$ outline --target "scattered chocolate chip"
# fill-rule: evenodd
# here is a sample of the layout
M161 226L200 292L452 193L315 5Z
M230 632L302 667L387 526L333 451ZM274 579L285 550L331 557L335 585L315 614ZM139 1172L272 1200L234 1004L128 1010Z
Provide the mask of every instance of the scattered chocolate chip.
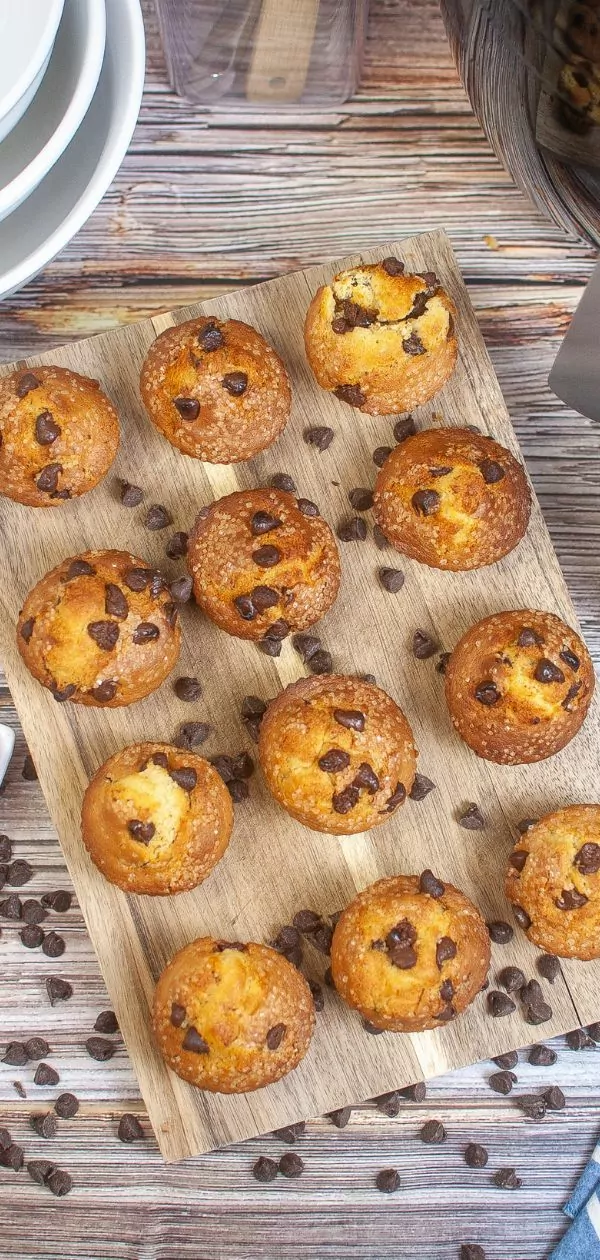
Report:
M343 384L334 389L334 394L339 400L359 409L366 400L366 396L361 388L358 384Z
M0 915L12 921L19 921L22 917L22 904L18 894L12 894L0 903Z
M143 500L144 495L143 491L140 487L122 480L120 484L120 501L122 505L128 508L134 508L140 505Z
M109 680L105 680L94 687L91 694L98 703L106 703L112 700L116 694L117 690L117 682Z
M187 703L195 702L202 695L202 686L198 679L194 677L183 676L176 679L174 686L175 693L180 700Z
M24 1044L20 1042L14 1041L8 1044L1 1061L6 1064L12 1066L24 1066L28 1061L28 1055Z
M487 995L487 1004L489 1013L494 1017L502 1017L507 1016L516 1010L516 1004L508 995L498 990L490 990Z
M245 779L249 778L253 775L255 768L254 761L246 751L242 751L233 759L232 766L234 777L240 779Z
M498 981L507 992L513 992L521 990L525 984L525 976L522 970L514 966L511 966L503 968L498 975Z
M124 1113L120 1119L117 1132L117 1136L121 1142L129 1144L137 1140L144 1138L144 1131L138 1118L131 1113Z
M441 501L440 496L437 491L430 489L420 489L413 494L411 501L413 508L418 514L426 517L437 513L440 507Z
M477 1143L469 1143L465 1149L464 1154L464 1159L467 1166L474 1168L482 1168L487 1165L489 1156L485 1147Z
M528 1062L536 1066L551 1066L556 1062L557 1056L556 1052L550 1047L543 1044L538 1044L531 1047L528 1054Z
M315 982L309 980L309 985L313 999L315 1011L318 1013L323 1011L325 1006L325 1000L323 991L321 986Z
M161 504L151 504L146 513L145 522L146 528L151 531L158 531L163 529L173 523L173 518L171 514L165 506Z
M24 859L12 861L8 867L6 881L10 886L17 887L21 887L30 881L33 875L33 870L30 864Z
M42 1062L37 1067L34 1077L34 1084L41 1086L54 1086L60 1081L59 1073L49 1064Z
M72 894L66 890L58 890L43 895L41 899L42 905L53 910L55 913L66 913L71 908L72 900Z
M308 667L311 673L318 675L332 674L333 670L333 663L331 655L326 649L320 649L309 658Z
M297 1138L303 1135L305 1131L306 1125L306 1121L301 1121L274 1131L272 1135L289 1144L295 1144Z
M180 396L173 400L174 405L179 413L182 419L187 422L194 422L197 418L200 412L200 403L196 398Z
M222 380L222 384L225 390L231 395L235 397L241 396L245 393L248 386L248 375L242 371L234 371L226 374Z
M202 349L209 353L221 348L225 343L225 337L221 330L214 322L209 322L198 335L198 342Z
M56 958L61 956L65 950L65 940L59 935L53 931L48 933L42 943L42 952L47 956L51 958Z
M304 430L303 437L306 443L313 446L321 452L325 451L330 445L334 437L334 430L327 426L314 426Z
M392 1119L398 1115L400 1108L400 1098L397 1091L392 1091L378 1097L374 1100L378 1111Z
M292 639L292 643L294 648L298 653L305 664L321 649L321 641L317 636L309 634L295 634Z
M48 446L53 444L61 434L61 427L57 424L52 415L49 411L45 410L37 416L35 423L35 437L38 444L44 446Z
M483 830L485 827L485 820L479 808L476 803L470 803L465 811L459 816L458 821L459 825L465 829L472 830Z
M294 1152L287 1152L279 1159L279 1172L284 1176L288 1178L296 1178L300 1176L304 1170L304 1163L300 1157Z
M413 330L408 338L402 339L402 348L407 355L414 356L422 355L426 353L426 349L419 335ZM426 303L417 304L419 295L417 295L412 311L410 312L411 316L415 317L424 313Z
M315 948L325 955L329 955L333 937L333 929L331 925L324 922L310 934L310 939Z
M518 1055L516 1051L510 1051L494 1058L493 1062L504 1071L510 1071L518 1064Z
M381 265L383 269L389 276L394 277L403 274L405 269L404 263L393 257L388 257L382 261Z
M53 1194L57 1197L63 1197L70 1193L73 1186L73 1180L69 1173L56 1167L48 1176L46 1180L46 1184Z
M553 984L560 973L561 966L560 961L556 956L549 954L542 954L537 960L536 966L539 973L544 978Z
M56 1137L57 1127L56 1116L52 1111L44 1114L37 1114L30 1117L31 1126L37 1134L47 1140Z
M390 593L398 593L403 587L405 580L405 575L401 570L393 568L384 568L378 570L379 581L385 590Z
M12 1142L9 1146L0 1150L0 1165L10 1168L15 1172L22 1170L24 1159L24 1153L21 1147Z
M372 1022L366 1019L362 1019L362 1026L365 1031L371 1035L379 1035L385 1032L387 1030L385 1028L379 1027Z
M447 1134L443 1124L439 1121L433 1119L426 1122L422 1127L419 1134L422 1141L427 1144L441 1144L446 1140Z
M22 944L27 948L34 949L39 948L44 941L45 934L42 928L37 924L27 924L19 933Z
M477 1244L461 1244L459 1255L459 1260L486 1260L484 1249Z
M103 1062L109 1060L114 1054L116 1050L116 1045L112 1042L103 1037L97 1036L92 1036L85 1041L85 1048L90 1057L98 1061Z
M382 468L393 448L384 445L376 448L373 452L372 457L373 461L378 468Z
M213 729L208 723L191 721L181 724L174 739L174 743L176 747L189 751L205 742L211 734Z
M515 1099L517 1105L526 1117L535 1120L542 1119L546 1113L547 1107L547 1103L544 1095L523 1095Z
M492 1178L493 1183L498 1187L504 1189L518 1189L522 1184L522 1180L517 1176L514 1168L502 1168L495 1173Z
M342 1107L327 1114L336 1128L342 1129L346 1127L350 1120L352 1113L351 1107Z
M573 864L582 874L587 875L596 874L600 869L600 845L593 842L587 842L578 851L573 860Z
M557 1086L547 1088L543 1092L543 1097L545 1101L547 1109L553 1111L559 1111L564 1109L566 1102L563 1091Z
M37 476L36 485L39 490L45 493L52 494L57 490L58 478L63 469L61 463L53 463L44 467Z
M518 1080L513 1071L504 1070L491 1075L488 1080L488 1084L493 1091L503 1095L507 1095L512 1091L514 1083Z
M255 1179L262 1183L268 1183L274 1180L278 1174L278 1163L272 1159L261 1155L252 1167L252 1173Z
M400 444L408 438L416 433L416 426L412 414L398 420L394 425L393 434L396 442Z
M193 588L193 579L189 576L181 576L173 581L169 586L169 591L173 599L179 603L186 603L191 599Z
M401 1096L407 1100L415 1102L419 1104L423 1102L426 1096L426 1084L421 1081L402 1088L398 1091Z
M564 675L561 669L547 658L543 657L538 661L534 673L534 677L538 682L546 684L549 683L560 683L564 682Z
M68 982L58 977L48 977L46 980L46 990L51 1006L55 1006L58 1001L66 1001L70 999L73 993L72 985Z
M597 1042L600 1042L600 1024L598 1021L587 1026L587 1032L592 1039Z
M568 911L580 908L587 904L588 900L587 896L579 892L574 889L563 889L559 898L555 899L555 904L559 909Z
M437 672L443 675L446 673L447 666L450 659L450 652L443 652L440 656L436 665L436 672Z
M25 372L19 379L16 384L16 393L18 398L22 399L30 392L40 387L40 380L31 372Z
M234 803L240 803L249 798L249 788L247 782L237 778L233 778L227 783L227 787Z
M167 556L172 559L176 559L184 557L187 553L189 536L185 531L177 531L171 538L167 544L165 550Z
M383 1193L390 1194L396 1192L400 1187L401 1181L400 1176L395 1168L384 1169L377 1173L375 1183L378 1190Z
M298 491L295 483L291 476L285 473L279 473L273 475L270 479L269 483L271 487L294 494Z
M435 899L441 898L445 891L445 886L433 873L430 869L425 869L420 876L419 884L419 888L421 892Z
M409 796L412 801L419 802L423 800L436 786L428 777L417 772L413 781Z
M159 628L156 624L149 622L140 622L133 633L133 642L137 645L141 645L156 640L160 634Z
M41 1185L45 1184L50 1174L56 1170L56 1166L51 1161L40 1159L29 1161L26 1166L28 1174L35 1183Z
M358 487L351 490L348 495L349 502L354 509L359 512L363 512L371 509L373 505L373 492L369 489L365 487Z
M7 835L0 835L0 863L9 863L12 856L12 843Z
M367 526L364 520L358 517L352 517L342 522L337 529L337 536L342 542L359 541L364 541L367 536Z
M573 1030L566 1035L566 1043L571 1050L579 1051L585 1049L595 1049L595 1043L585 1030L580 1028Z
M412 643L412 652L416 659L425 660L434 655L437 650L438 646L434 640L425 632L418 628L414 633Z
M36 925L42 923L47 916L46 911L40 901L33 899L27 899L22 905L22 918L25 923Z

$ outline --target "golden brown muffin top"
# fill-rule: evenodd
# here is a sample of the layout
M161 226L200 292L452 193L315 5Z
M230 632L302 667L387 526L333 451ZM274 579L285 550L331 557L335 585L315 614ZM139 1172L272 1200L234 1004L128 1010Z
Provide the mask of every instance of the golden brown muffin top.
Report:
M14 372L0 379L0 492L29 506L52 507L92 489L106 473L113 461L119 444L119 425L116 412L97 382L62 367L48 366Z
M282 361L257 330L239 320L221 321L212 316L203 316L165 330L151 346L142 369L141 380L142 398L152 420L172 443L188 455L214 463L234 463L251 457L272 443L287 423L291 405L291 390L288 376Z
M511 855L506 883L506 893L515 906L515 916L532 941L551 954L587 960L600 957L600 805L573 805L550 814L535 823L520 837Z
M531 503L530 491L524 470L507 449L484 435L458 428L424 430L409 437L393 450L378 474L375 491L374 508L376 520L390 541L399 551L434 567L453 570L465 570L493 563L512 550L527 528Z
M84 840L96 865L109 880L130 892L164 895L196 887L206 876L225 850L233 826L233 809L230 794L215 769L199 755L160 743L141 743L124 748L114 755L97 771L84 796L82 819Z
M276 799L295 817L313 829L336 834L354 834L386 821L394 810L404 802L413 782L416 766L416 752L410 727L398 705L379 687L348 676L318 676L302 679L286 688L269 706L260 726L259 756L267 782Z
M36 678L52 691L56 699L111 707L129 703L153 690L173 667L179 652L180 634L178 614L163 577L139 558L129 553L111 550L97 550L66 559L43 577L28 595L18 621L17 644L25 662Z
M340 581L340 563L336 544L331 530L312 502L275 489L262 489L234 492L202 510L189 537L187 563L194 580L194 591L197 602L223 629L242 638L261 639L274 626L281 628L281 638L291 629L303 629L317 621L334 601Z
M410 1030L439 1026L464 1009L480 989L490 962L490 936L478 909L456 888L437 879L429 870L421 876L399 876L381 880L360 893L342 914L335 928L332 947L332 971L335 984L344 999L377 1026Z
M453 722L462 737L479 755L508 765L536 761L559 751L574 735L584 720L594 688L594 670L587 650L580 637L554 614L529 609L494 614L478 623L465 634L452 653L446 669L446 698Z
M276 951L261 944L220 941L207 937L195 941L180 951L161 974L154 994L153 1023L159 1047L174 1072L202 1088L225 1093L249 1091L273 1082L294 1068L307 1051L315 1023L314 1004L309 987L301 973Z

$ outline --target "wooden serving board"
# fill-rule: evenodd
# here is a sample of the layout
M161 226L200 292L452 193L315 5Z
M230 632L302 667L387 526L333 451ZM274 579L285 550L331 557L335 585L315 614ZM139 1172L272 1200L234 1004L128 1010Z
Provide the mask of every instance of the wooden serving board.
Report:
M116 546L138 553L173 577L183 566L165 560L164 547L174 529L189 529L199 507L226 492L262 484L276 471L288 471L334 527L350 513L348 490L374 482L373 448L392 443L393 418L370 418L350 409L317 387L304 359L302 332L305 310L316 288L353 259L292 275L107 333L26 361L29 366L52 361L100 379L119 410L123 429L120 453L108 480L89 495L56 510L39 511L0 500L0 641L8 680L161 1150L169 1162L291 1123L562 1031L600 1017L600 964L568 963L550 991L553 1019L534 1032L519 1013L492 1021L482 995L454 1025L417 1035L369 1035L329 988L310 1051L298 1070L272 1087L243 1096L210 1095L191 1088L167 1070L156 1051L148 1022L154 982L165 963L183 944L202 934L269 941L300 907L332 914L377 877L431 868L469 893L487 918L511 917L503 892L503 874L518 819L598 797L599 708L595 700L582 732L563 752L548 761L522 768L498 767L478 759L453 732L443 699L443 680L432 661L416 661L409 650L414 630L422 627L448 651L472 622L496 610L530 606L555 611L573 625L575 615L537 503L527 537L513 554L494 567L460 575L437 571L377 549L372 541L340 545L344 578L337 603L318 628L339 672L372 672L408 714L420 752L419 766L438 786L422 803L407 802L387 823L367 834L341 839L311 832L289 818L272 800L256 771L249 801L237 807L233 840L221 863L199 890L169 899L128 897L103 880L86 856L79 829L81 799L88 779L105 758L125 743L143 739L170 740L181 722L196 716L213 723L216 733L200 751L208 755L251 748L239 715L242 698L250 692L269 698L304 671L289 642L276 660L214 628L193 605L184 608L180 673L199 675L205 694L195 707L179 703L169 682L139 705L107 711L58 704L26 672L16 649L14 626L25 594L45 571L67 556L92 547ZM276 445L251 463L230 467L203 465L173 450L145 418L137 385L142 360L158 331L203 312L244 319L258 328L283 356L293 379L294 409L288 429ZM414 413L420 425L474 423L519 454L510 421L449 242L440 231L366 252L365 262L396 253L413 271L435 270L457 303L460 358L451 381L432 403ZM491 975L510 962L533 976L536 951L518 930L510 946L494 946ZM151 534L143 526L144 507L164 502L175 516L173 529ZM302 442L303 429L317 423L332 425L336 438L323 454ZM118 477L143 485L146 505L131 512L118 503ZM406 571L405 588L395 597L381 589L376 570L387 563ZM488 824L483 832L461 830L456 817L471 800L480 803ZM307 974L319 980L328 961L306 946ZM39 954L39 966L55 973L58 966Z

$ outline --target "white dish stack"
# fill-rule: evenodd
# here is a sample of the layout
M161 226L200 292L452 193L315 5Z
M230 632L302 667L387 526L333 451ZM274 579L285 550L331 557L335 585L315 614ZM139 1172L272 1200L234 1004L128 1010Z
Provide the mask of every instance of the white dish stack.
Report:
M124 157L137 120L143 88L145 63L144 29L139 0L0 0L0 297L4 297L28 281L56 255L78 231L106 192Z

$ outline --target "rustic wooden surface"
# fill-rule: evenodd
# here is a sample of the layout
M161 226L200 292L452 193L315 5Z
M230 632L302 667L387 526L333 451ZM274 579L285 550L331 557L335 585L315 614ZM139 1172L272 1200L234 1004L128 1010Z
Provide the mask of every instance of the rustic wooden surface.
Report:
M567 239L527 204L493 157L457 80L434 0L374 0L368 58L361 94L336 116L274 120L221 116L208 123L169 93L149 5L149 87L131 152L113 188L80 236L43 276L0 307L0 352L6 361L133 318L427 227L445 225L455 246L574 601L596 660L600 659L598 549L600 533L598 427L566 410L545 386L547 374L596 253L576 238ZM565 1225L559 1209L597 1136L598 1052L572 1053L558 1040L559 1061L552 1069L518 1068L521 1089L557 1081L567 1094L567 1110L536 1126L486 1087L489 1063L432 1082L424 1107L405 1105L398 1120L387 1120L372 1107L361 1108L343 1133L324 1120L310 1124L300 1147L307 1171L300 1180L259 1187L249 1174L257 1153L281 1154L281 1142L258 1141L166 1169L152 1140L127 1148L116 1140L116 1122L124 1109L140 1111L137 1088L123 1050L105 1066L90 1061L81 1047L107 997L77 906L56 923L67 936L69 951L57 972L74 980L75 997L64 1007L40 1006L39 968L5 929L0 944L0 1035L4 1040L30 1032L47 1034L64 1089L74 1089L85 1100L76 1120L63 1123L51 1155L73 1171L79 1190L60 1202L22 1177L2 1171L0 1256L124 1260L316 1260L355 1257L359 1260L455 1260L461 1240L480 1241L491 1260L542 1260ZM69 883L39 787L20 778L26 745L17 727L17 747L0 808L2 826L37 869L31 895ZM33 1156L47 1153L27 1132L30 1105L57 1092L32 1087L32 1071L1 1068L2 1119ZM493 1165L516 1164L525 1181L518 1194L490 1188L488 1173L466 1170L460 1154L469 1139L488 1144ZM415 1135L426 1117L442 1117L450 1133L443 1148L424 1148ZM374 1172L389 1164L399 1167L404 1188L390 1200L373 1191ZM0 692L3 719L17 725L9 694ZM22 1076L29 1098L20 1102L10 1083Z

